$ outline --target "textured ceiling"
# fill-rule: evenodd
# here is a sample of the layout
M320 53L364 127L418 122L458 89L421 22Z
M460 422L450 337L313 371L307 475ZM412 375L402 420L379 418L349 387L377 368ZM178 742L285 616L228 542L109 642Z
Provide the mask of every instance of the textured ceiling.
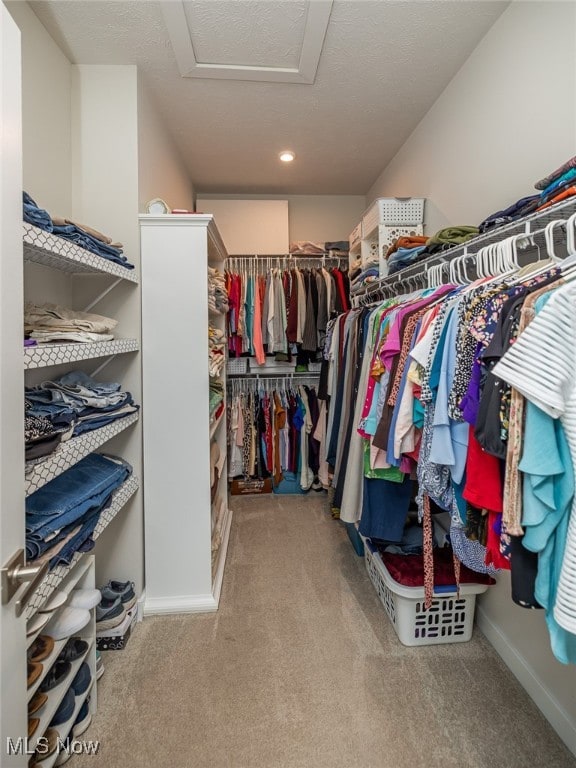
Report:
M72 62L87 64L137 64L175 141L196 188L199 192L289 194L364 194L509 3L489 0L335 0L314 85L181 78L159 2L45 0L29 4ZM235 63L293 65L298 52L296 41L304 23L304 1L202 0L188 4L187 15L198 57ZM290 165L279 164L276 153L285 148L293 148L298 158ZM238 10L245 6L250 25Z
M202 0L186 4L186 13L197 61L224 64L240 64L258 66L297 67L306 18L307 2L278 0L218 0Z

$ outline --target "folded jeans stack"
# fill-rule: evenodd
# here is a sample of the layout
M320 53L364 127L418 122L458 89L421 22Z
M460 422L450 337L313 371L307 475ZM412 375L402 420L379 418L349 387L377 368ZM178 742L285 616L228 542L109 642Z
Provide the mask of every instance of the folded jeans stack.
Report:
M47 211L38 207L34 200L24 191L23 196L23 217L25 221L53 234L73 242L80 247L106 259L119 264L129 269L133 269L134 265L127 260L122 251L123 247L121 243L113 242L111 238L88 226L77 223L69 219L56 217L51 217Z
M26 336L38 342L82 342L109 341L114 339L112 332L117 324L116 320L92 313L81 312L50 303L39 305L32 302L27 302L24 311L24 330Z
M121 385L115 382L105 383L96 381L81 370L70 372L53 381L47 381L34 388L27 388L25 394L28 406L27 415L48 419L55 429L72 428L70 436L76 436L107 425L116 420L138 411L139 406L134 404L131 393L121 389Z
M215 312L224 314L229 310L228 298L224 274L217 269L208 266L208 301L209 309Z
M133 468L121 458L96 454L91 454L26 498L26 548L27 560L49 559L51 569L60 564L69 565L76 551L89 551L95 546L91 537L103 511L111 505L113 492L128 478Z

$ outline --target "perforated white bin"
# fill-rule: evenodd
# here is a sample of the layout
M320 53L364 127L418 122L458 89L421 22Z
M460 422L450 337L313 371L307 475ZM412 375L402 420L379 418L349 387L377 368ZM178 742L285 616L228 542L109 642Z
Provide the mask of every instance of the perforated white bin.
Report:
M362 220L362 234L364 238L375 229L378 225L383 224L390 226L397 225L404 225L411 226L423 224L425 198L378 198L365 213Z
M369 539L364 539L366 567L370 578L391 621L401 642L407 646L416 646L470 641L472 634L476 595L482 593L487 589L487 585L466 585L461 587L459 597L456 592L438 594L434 597L430 609L424 610L424 587L406 587L393 580L385 566L377 550Z

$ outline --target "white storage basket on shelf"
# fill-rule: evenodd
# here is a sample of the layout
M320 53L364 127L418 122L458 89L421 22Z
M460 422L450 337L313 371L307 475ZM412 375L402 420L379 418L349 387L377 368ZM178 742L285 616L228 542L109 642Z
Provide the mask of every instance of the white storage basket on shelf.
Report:
M482 584L461 586L459 596L456 592L435 594L430 609L426 610L424 606L424 587L406 587L394 581L385 566L377 550L369 539L364 539L365 561L368 574L401 642L407 646L419 646L470 641L472 634L476 595L484 592L488 586Z
M394 226L396 225L411 226L422 224L424 219L424 198L378 198L366 212L362 220L362 236L366 237L380 225Z
M229 358L227 361L227 375L240 375L248 373L248 365L249 361L247 357L240 357L236 358Z

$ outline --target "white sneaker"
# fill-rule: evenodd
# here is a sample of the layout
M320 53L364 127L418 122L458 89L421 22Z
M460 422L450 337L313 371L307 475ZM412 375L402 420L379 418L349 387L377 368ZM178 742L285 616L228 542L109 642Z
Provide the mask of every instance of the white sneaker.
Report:
M50 620L45 629L45 634L49 635L55 640L60 640L78 633L89 623L91 616L88 610L78 608L64 607Z
M74 608L80 608L90 610L98 605L101 600L101 592L97 589L74 589L71 593L67 603L68 606Z

